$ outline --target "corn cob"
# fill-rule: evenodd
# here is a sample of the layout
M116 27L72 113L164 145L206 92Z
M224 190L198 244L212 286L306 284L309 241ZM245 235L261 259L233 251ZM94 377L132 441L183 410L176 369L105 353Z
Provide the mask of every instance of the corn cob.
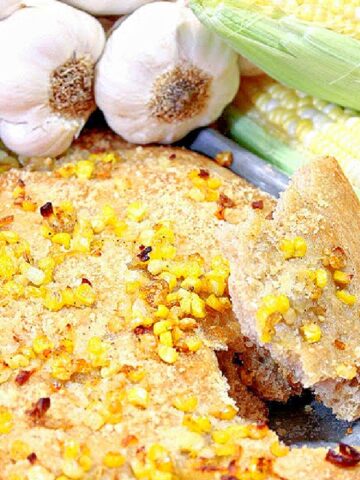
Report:
M230 135L249 148L264 157L290 175L306 159L321 155L332 155L338 160L347 176L355 187L360 188L360 113L350 109L340 107L334 104L323 101L282 85L266 76L244 79L235 102L236 108L232 107L226 111L225 117Z
M313 96L344 106L360 110L360 7L359 0L189 0L192 8L201 21L224 38L233 48L271 76L282 83L305 92Z

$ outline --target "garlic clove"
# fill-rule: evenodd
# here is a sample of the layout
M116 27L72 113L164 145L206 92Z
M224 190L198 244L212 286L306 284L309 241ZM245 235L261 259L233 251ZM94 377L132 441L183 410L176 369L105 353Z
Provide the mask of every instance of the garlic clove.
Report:
M50 2L56 0L0 0L0 20L1 20L9 16L18 9L23 8L29 6L35 6Z
M203 27L191 11L184 5L165 2L154 2L139 9L120 24L110 36L101 59L97 67L95 85L95 95L97 103L103 112L110 127L127 140L136 143L170 143L181 138L193 129L210 123L220 116L223 109L235 97L239 84L238 56L217 37Z
M79 8L88 12L94 15L121 15L128 14L134 11L141 6L152 1L152 0L84 0L60 0L72 6Z
M0 121L0 136L9 149L15 152L19 155L28 156L41 156L43 157L59 155L69 148L74 138L78 136L85 122L76 120L68 121L54 116L49 118L42 124L35 126L25 123L16 124L4 121Z
M0 44L10 46L0 50L0 60L2 67L0 78L0 119L5 122L3 142L9 141L17 154L27 149L36 150L42 155L42 150L59 151L58 145L67 145L70 132L77 133L79 125L83 125L91 113L96 108L93 89L95 65L101 54L105 43L105 33L99 22L94 17L54 0L41 1L31 0L35 4L33 8L23 8L16 11L10 16L0 22ZM21 139L15 140L12 132L21 128L17 125L12 128L11 124L23 124L24 139L33 146L21 145ZM54 145L44 146L45 138L40 135L40 126L46 131L51 126L48 138ZM58 124L55 129L54 117L58 117ZM55 131L59 132L59 143L55 137ZM39 144L37 150L33 145L37 140ZM31 140L31 131L35 136Z

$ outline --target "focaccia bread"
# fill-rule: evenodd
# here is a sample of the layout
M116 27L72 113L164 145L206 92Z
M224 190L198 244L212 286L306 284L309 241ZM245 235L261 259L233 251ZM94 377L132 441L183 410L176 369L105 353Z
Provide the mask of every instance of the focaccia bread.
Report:
M0 375L0 480L57 480L80 479L96 480L257 479L309 479L316 470L316 479L356 479L359 474L359 453L347 447L339 454L307 449L289 451L263 423L252 423L243 416L261 414L262 402L244 389L238 408L229 394L229 384L219 369L215 349L225 349L240 336L238 323L233 319L227 291L228 267L214 234L222 218L240 223L253 209L252 203L262 201L264 213L272 201L226 170L199 156L180 149L122 147L109 151L104 139L96 143L96 137L89 140L90 152L84 144L55 166L55 172L12 171L0 177L0 348L2 361Z
M244 227L225 227L224 252L230 260L231 268L230 290L234 308L244 333L259 345L265 347L285 373L289 372L305 387L313 389L320 399L341 418L351 420L360 417L360 320L359 313L360 291L360 203L334 158L322 158L310 163L295 174L289 187L283 194L273 214L267 218L255 214Z

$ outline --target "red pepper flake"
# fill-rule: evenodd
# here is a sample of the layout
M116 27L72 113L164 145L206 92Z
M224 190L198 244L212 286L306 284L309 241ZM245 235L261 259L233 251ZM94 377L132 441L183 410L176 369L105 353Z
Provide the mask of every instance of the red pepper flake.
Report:
M326 455L325 460L335 465L340 467L347 468L353 467L360 463L360 452L354 448L344 443L339 443L339 452L335 452L334 450L330 449Z
M169 159L172 160L176 159L177 155L176 157L176 153L172 153L169 155Z
M271 211L265 218L267 220L273 220L274 216L273 218L273 213L275 212Z
M333 247L333 252L340 254L342 256L346 257L346 254L342 247L338 246L334 248Z
M134 435L130 435L132 434L128 435L121 441L121 446L124 447L124 448L138 443L138 438Z
M137 326L134 330L135 335L142 335L148 333L150 333L152 329L152 327L147 327L140 325L141 326Z
M92 286L92 284L87 278L83 277L81 281L82 284L87 284L91 286Z
M337 348L339 350L345 350L346 348L346 344L341 341L337 339L335 339L334 342L335 348Z
M253 209L263 209L264 205L264 204L263 200L259 200L257 201L253 201L251 205Z
M143 262L147 262L146 261L150 260L149 253L151 253L152 249L152 247L151 246L145 247L142 245L138 248L140 249L140 253L136 256Z
M34 372L34 370L27 371L25 370L20 370L15 379L15 382L20 386L24 385L30 378Z
M215 214L218 219L220 220L224 220L225 207L226 208L233 208L235 207L235 203L231 198L226 195L222 193L221 192L219 198L217 202L218 206L218 208Z
M53 206L51 202L47 202L42 206L40 208L40 213L42 217L47 218L54 214Z
M37 460L37 456L36 453L33 452L27 456L27 460L33 465Z
M209 178L210 174L209 173L206 169L200 169L199 172L198 176L201 178L205 179Z
M28 413L32 418L36 421L40 420L46 413L49 409L51 405L51 401L49 397L43 397L38 400L33 407Z
M14 221L14 216L12 215L8 215L10 216L7 216L0 218L0 227L8 226L10 224Z

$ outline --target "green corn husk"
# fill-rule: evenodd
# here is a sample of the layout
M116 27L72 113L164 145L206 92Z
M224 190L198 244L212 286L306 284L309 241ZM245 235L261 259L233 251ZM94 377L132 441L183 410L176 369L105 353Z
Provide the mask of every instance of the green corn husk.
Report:
M242 55L246 57L272 77L284 84L319 98L360 111L360 40L290 17L283 17L277 11L272 18L251 8L251 2L242 0L190 0L190 4L194 12L204 24L224 38L226 42Z

